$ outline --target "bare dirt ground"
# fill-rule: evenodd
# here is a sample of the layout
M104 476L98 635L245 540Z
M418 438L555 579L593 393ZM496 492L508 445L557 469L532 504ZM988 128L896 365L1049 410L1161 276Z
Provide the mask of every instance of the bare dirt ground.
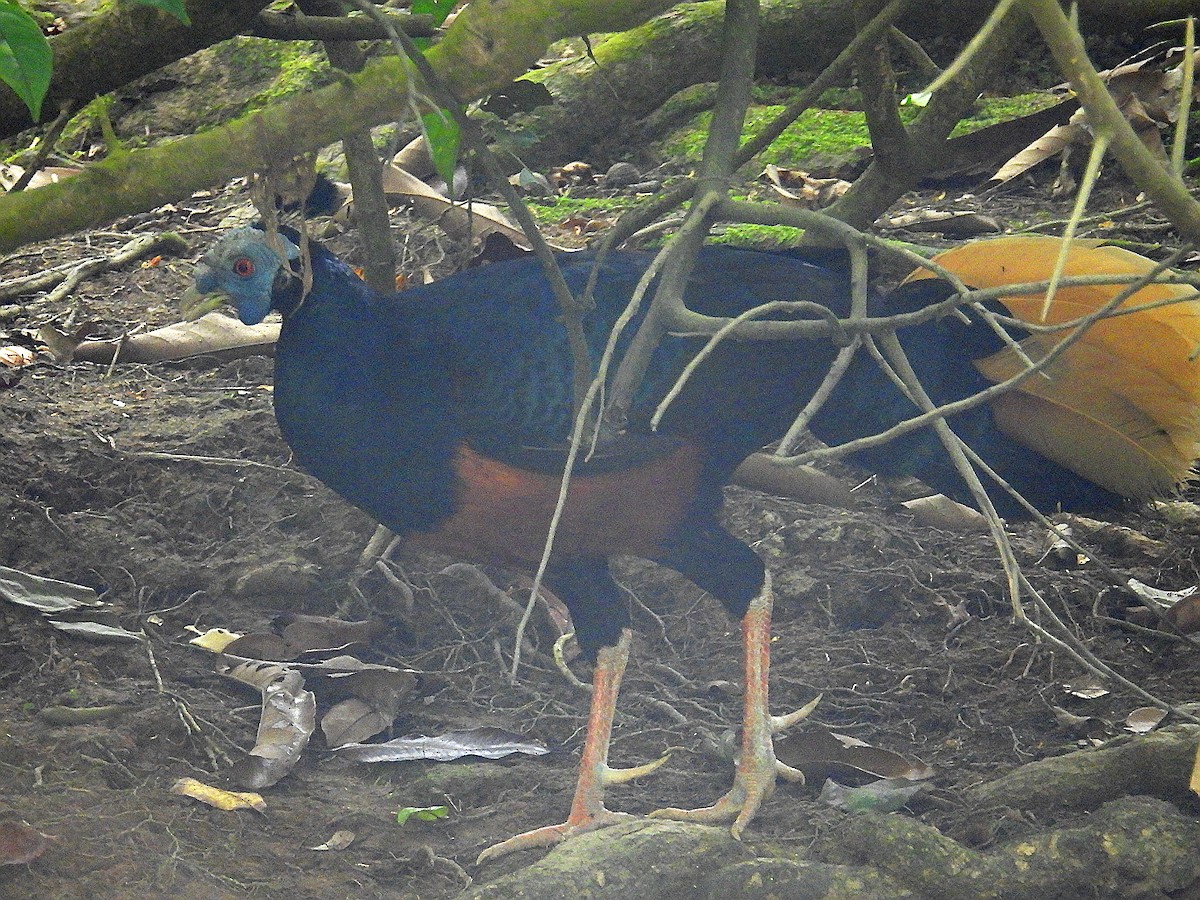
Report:
M374 524L294 466L272 418L270 359L117 365L57 364L44 357L0 391L0 565L96 587L108 605L92 618L146 633L144 644L95 643L60 633L36 612L0 602L0 820L21 821L54 838L40 859L0 868L0 897L409 897L436 900L529 865L540 853L520 854L479 870L473 860L483 847L520 830L564 819L569 803L588 698L554 669L544 628L515 685L506 680L516 622L510 606L442 558L400 556L415 602L407 613L397 586L376 571L348 587ZM1145 701L1118 686L1090 701L1066 690L1084 674L1079 665L1013 622L994 549L986 535L945 532L915 523L882 486L867 484L853 512L729 489L730 526L769 560L778 588L772 691L778 713L824 696L811 721L934 766L936 774L900 815L919 818L978 851L1082 817L1076 810L1037 819L1007 808L978 808L965 798L967 789L1030 762L1120 737L1126 715ZM318 732L296 771L265 791L266 811L222 812L170 792L181 776L224 785L231 764L255 743L259 694L216 673L215 656L188 644L192 627L264 632L280 610L383 621L389 627L357 655L421 673L390 734L432 734L473 726L500 726L544 743L552 752L540 758L346 765L331 759ZM615 728L613 763L628 766L676 751L657 775L611 791L611 807L635 813L709 803L729 786L730 763L714 750L739 717L739 637L716 603L674 574L632 560L619 568L639 629ZM114 224L113 230L29 248L3 265L0 280L115 248L137 233L173 229L190 241L189 255L99 275L54 308L24 296L25 311L0 323L11 344L41 322L90 322L109 337L173 322L194 263L230 206L245 202L236 190ZM1025 572L1086 647L1148 690L1177 704L1200 697L1195 649L1097 620L1128 605L1091 564L1061 569L1046 564L1043 532L1018 522L1011 530ZM1150 540L1108 542L1095 551L1120 573L1168 590L1197 584L1198 532L1128 508L1111 517ZM781 785L747 837L755 852L822 856L845 814L819 804L820 778L805 786ZM449 806L444 820L396 822L399 808ZM1042 187L1026 186L1004 200L1014 209L1047 205ZM63 725L60 708L114 707L100 720ZM346 850L313 850L340 830L355 835ZM335 244L353 258L351 238Z

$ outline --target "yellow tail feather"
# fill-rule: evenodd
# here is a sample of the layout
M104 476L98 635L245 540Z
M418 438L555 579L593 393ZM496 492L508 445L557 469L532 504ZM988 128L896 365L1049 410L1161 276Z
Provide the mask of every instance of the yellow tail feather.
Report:
M1190 359L1200 348L1200 303L1189 286L1156 284L1144 287L1120 305L1124 309L1172 299L1178 302L1098 321L1042 375L1034 375L992 405L998 427L1015 440L1110 491L1136 500L1169 492L1189 477L1200 446L1200 360ZM1047 280L1062 247L1060 238L1027 235L977 242L942 253L934 260L978 288ZM1014 317L1030 323L1058 324L1092 313L1112 300L1124 287L1120 285L1060 288L1044 320L1042 294L1005 297L1002 301ZM1123 249L1075 241L1069 253L1063 275L1145 274L1155 263ZM1013 350L1007 349L975 362L978 369L995 383L1021 372L1024 364ZM1067 332L1031 335L1019 344L1031 360L1040 361ZM922 269L909 279L932 276Z

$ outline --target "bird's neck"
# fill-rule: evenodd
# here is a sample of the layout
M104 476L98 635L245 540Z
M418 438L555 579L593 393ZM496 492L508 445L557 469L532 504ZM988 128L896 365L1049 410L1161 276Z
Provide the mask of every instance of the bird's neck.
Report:
M276 415L283 435L303 466L348 499L396 531L427 530L453 509L453 455L462 437L451 411L440 346L416 329L409 329L386 305L396 301L374 295L357 277L331 279L316 271L313 286L302 305L286 318L277 349L275 388Z

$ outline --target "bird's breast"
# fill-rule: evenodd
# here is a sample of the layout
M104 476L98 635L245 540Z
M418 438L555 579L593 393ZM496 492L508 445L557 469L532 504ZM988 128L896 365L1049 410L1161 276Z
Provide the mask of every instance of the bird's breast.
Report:
M683 443L676 449L625 469L571 477L567 500L555 534L555 558L608 556L624 554L655 558L677 525L687 516L696 495L702 464L702 451L695 444ZM409 535L412 544L498 564L530 565L539 562L560 494L561 476L518 468L483 455L462 444L454 454L453 466L457 483L455 511L433 531Z

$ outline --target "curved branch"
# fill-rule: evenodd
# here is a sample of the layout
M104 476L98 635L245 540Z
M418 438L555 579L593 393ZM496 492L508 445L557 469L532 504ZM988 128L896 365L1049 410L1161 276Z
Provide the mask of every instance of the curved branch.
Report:
M54 237L188 197L191 193L251 171L269 171L286 165L292 158L335 142L345 133L394 119L407 109L407 75L400 61L385 58L367 67L363 72L315 92L300 95L222 127L150 149L130 152L97 164L75 178L31 192L0 197L0 252L8 252L28 242ZM485 0L467 6L444 37L426 56L459 99L472 99L505 85L533 65L552 41L577 34L626 28L670 7L670 0Z

